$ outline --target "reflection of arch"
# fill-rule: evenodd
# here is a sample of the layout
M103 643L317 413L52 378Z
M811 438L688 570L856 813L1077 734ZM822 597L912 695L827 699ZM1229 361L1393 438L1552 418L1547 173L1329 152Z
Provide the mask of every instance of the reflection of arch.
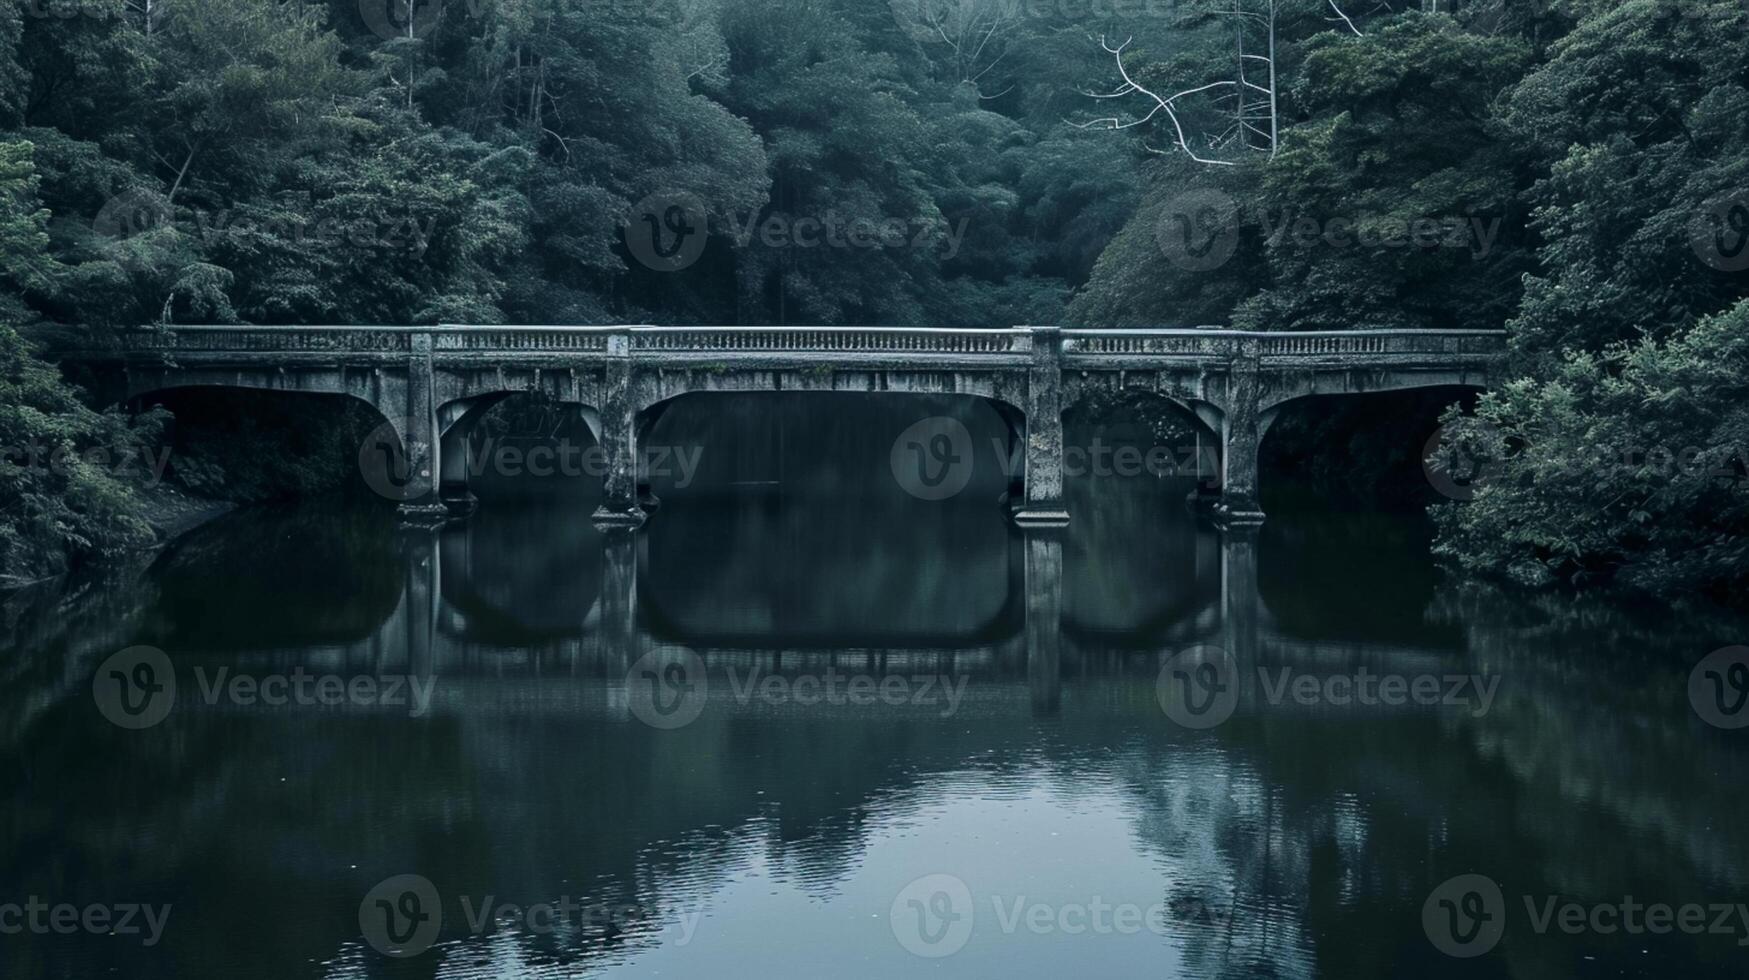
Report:
M1026 574L1021 543L1000 516L979 505L942 508L926 502L813 499L802 508L771 508L758 499L731 498L678 507L638 535L642 559L637 606L645 626L657 639L700 647L963 649L1015 636L1026 617ZM944 549L955 555L957 572L945 581L918 572L929 556Z
M547 514L492 511L464 525L451 525L438 535L439 593L451 616L439 618L446 633L497 645L515 645L577 636L601 595L603 570L599 535L585 522L567 522L578 539L569 547L543 549L546 557L559 559L558 567L542 567L529 561L529 549L519 546L519 540L550 539L556 531Z

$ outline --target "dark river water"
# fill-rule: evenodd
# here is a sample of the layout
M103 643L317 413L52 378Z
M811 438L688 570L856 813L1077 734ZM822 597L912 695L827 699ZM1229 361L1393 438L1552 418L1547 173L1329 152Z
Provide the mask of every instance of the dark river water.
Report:
M1707 654L1749 638L1741 620L1502 595L1449 585L1428 559L1426 532L1412 519L1283 512L1249 535L1200 527L1183 505L1182 480L1087 480L1070 484L1071 528L1056 534L1016 531L992 499L776 492L669 496L639 533L594 531L589 493L486 498L472 521L437 531L399 531L388 508L321 505L238 512L191 533L137 574L13 599L0 633L0 977L700 977L1745 977L1749 968L1749 729L1729 729L1736 673Z

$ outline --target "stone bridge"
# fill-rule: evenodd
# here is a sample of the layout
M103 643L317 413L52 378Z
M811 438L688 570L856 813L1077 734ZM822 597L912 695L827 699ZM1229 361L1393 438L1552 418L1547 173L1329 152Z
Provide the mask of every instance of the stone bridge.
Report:
M1257 446L1283 406L1307 397L1441 386L1485 387L1506 343L1501 330L1362 330L1335 332L1247 332L1213 329L975 328L442 326L179 326L128 331L113 349L84 352L85 359L122 362L130 400L175 387L216 386L348 395L368 402L393 425L406 471L397 484L403 510L414 519L437 519L469 502L465 456L469 429L491 405L512 394L535 391L581 408L607 459L603 501L593 518L602 525L637 525L643 520L637 459L640 436L673 398L693 392L789 390L961 394L990 400L1023 445L1023 475L1013 499L1014 519L1022 525L1052 526L1069 520L1063 502L1063 412L1098 391L1141 392L1164 398L1198 420L1221 446L1221 495L1216 511L1233 524L1262 520L1257 498Z

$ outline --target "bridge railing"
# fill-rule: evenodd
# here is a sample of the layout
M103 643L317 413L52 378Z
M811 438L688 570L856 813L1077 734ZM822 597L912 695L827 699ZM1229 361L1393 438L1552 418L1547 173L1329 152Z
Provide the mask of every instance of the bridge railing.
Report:
M1031 333L1023 328L1005 329L985 329L780 327L679 328L641 327L632 329L632 351L667 352L740 352L978 354L1022 353L1030 349Z
M294 328L241 326L235 327L213 327L196 326L130 331L120 339L123 351L252 352L393 352L410 350L410 332L407 328L388 327L315 326Z
M1149 355L1224 358L1251 351L1260 356L1351 356L1465 354L1484 355L1499 353L1504 347L1504 332L1483 330L1377 330L1290 332L1239 331L1207 328L1197 329L1096 329L1063 331L1065 355Z
M1031 351L1040 328L966 329L845 327L441 326L310 326L306 327L190 326L131 331L121 338L123 352L395 353L411 350L413 335L430 334L435 352L513 353L518 352L605 353L612 350L612 337L624 337L631 354L829 353L943 355L1022 355ZM1203 329L1070 329L1060 331L1064 357L1156 356L1224 359L1240 355L1310 357L1417 355L1494 355L1504 350L1504 332L1480 330L1372 330L1277 333Z

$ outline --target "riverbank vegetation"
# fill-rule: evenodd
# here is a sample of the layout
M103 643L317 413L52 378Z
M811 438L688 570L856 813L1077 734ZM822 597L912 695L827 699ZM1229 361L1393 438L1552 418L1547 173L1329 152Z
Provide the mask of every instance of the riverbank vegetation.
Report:
M1440 552L1468 569L1544 584L1615 581L1660 591L1741 586L1747 521L1739 391L1749 278L1749 8L1735 0L908 0L311 0L0 0L1 321L49 351L149 322L396 323L430 322L1225 325L1263 330L1507 326L1516 382L1482 398L1475 411L1506 458L1470 503L1439 508ZM6 473L34 503L0 526L15 552L41 547L57 506L91 524L71 540L129 541L126 485L64 486L34 472ZM29 419L72 447L99 444L116 424L8 353L12 384L33 390ZM1634 461L1655 450L1704 455L1707 473L1664 480ZM661 232L689 236L684 269L630 245ZM1371 420L1377 440L1418 450L1424 433L1399 417ZM188 473L197 484L227 479L216 452ZM1311 434L1355 421L1340 412L1292 425ZM1617 463L1573 469L1581 446Z

